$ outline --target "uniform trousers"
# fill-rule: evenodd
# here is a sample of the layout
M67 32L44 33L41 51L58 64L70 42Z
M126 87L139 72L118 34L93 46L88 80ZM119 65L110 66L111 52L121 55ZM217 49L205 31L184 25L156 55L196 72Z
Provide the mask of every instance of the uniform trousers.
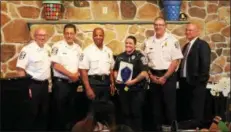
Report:
M77 115L77 109L75 105L76 103L76 91L79 84L78 82L70 82L67 80L59 78L53 78L53 82L52 97L53 101L52 99L53 105L52 112L54 116L53 120L53 124L52 126L54 130L70 130L76 121Z
M119 99L120 101L123 118L125 125L129 126L130 127L135 131L142 131L142 108L144 100L144 90L142 89L134 91L129 91L127 92L122 89L120 90L119 91ZM135 88L134 86L133 88Z
M167 82L163 85L158 84L154 83L150 83L150 99L152 110L154 126L154 130L156 131L160 131L161 129L161 125L165 124L166 125L171 125L173 120L176 120L176 74L174 73L165 81ZM153 74L160 77L163 76L166 71L156 71Z
M89 78L89 82L91 87L95 94L95 100L100 100L109 101L110 97L110 80L109 76L104 76L106 77L96 75L93 75L88 77Z
M47 130L48 128L48 118L49 102L48 85L48 80L44 81L31 80L33 81L29 87L30 88L32 93L32 97L30 101L31 113L31 129L34 130Z

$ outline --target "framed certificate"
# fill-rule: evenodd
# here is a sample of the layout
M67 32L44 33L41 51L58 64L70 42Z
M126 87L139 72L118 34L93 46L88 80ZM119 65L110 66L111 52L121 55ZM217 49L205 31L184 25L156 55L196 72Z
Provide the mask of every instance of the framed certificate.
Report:
M122 61L121 61L119 65L119 69L118 73L117 80L118 81L125 83L127 81L132 79L133 71L133 64Z

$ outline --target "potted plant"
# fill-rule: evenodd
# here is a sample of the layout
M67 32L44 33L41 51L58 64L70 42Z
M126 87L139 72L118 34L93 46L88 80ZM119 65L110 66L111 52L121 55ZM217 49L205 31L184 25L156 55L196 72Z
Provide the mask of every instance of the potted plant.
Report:
M44 18L47 20L57 20L60 18L62 11L62 7L63 9L62 4L62 0L43 0L43 8Z
M181 0L159 0L160 4L159 2L159 5L163 6L164 10L164 16L167 21L178 21L179 19L181 8Z

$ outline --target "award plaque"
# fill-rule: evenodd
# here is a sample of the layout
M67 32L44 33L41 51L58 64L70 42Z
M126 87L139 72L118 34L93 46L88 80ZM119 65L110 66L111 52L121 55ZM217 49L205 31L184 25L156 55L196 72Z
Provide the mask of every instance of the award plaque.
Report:
M117 77L117 81L119 81L123 83L125 83L127 81L132 79L133 69L133 64L121 61L119 67L118 76Z

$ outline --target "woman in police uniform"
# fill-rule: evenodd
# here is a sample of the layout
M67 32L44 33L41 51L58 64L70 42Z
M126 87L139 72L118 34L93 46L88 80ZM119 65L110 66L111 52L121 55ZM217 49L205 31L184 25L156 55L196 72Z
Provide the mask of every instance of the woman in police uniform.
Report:
M114 68L114 73L116 80L116 86L119 92L119 98L121 105L122 112L124 119L126 125L130 126L133 130L137 131L141 131L142 127L142 106L144 98L144 86L146 82L145 76L146 78L147 76L147 69L148 71L147 61L144 55L139 51L135 50L136 42L136 38L133 36L128 36L125 42L125 52L122 53L117 57ZM131 74L131 78L129 79L125 79L129 74L130 73Z

